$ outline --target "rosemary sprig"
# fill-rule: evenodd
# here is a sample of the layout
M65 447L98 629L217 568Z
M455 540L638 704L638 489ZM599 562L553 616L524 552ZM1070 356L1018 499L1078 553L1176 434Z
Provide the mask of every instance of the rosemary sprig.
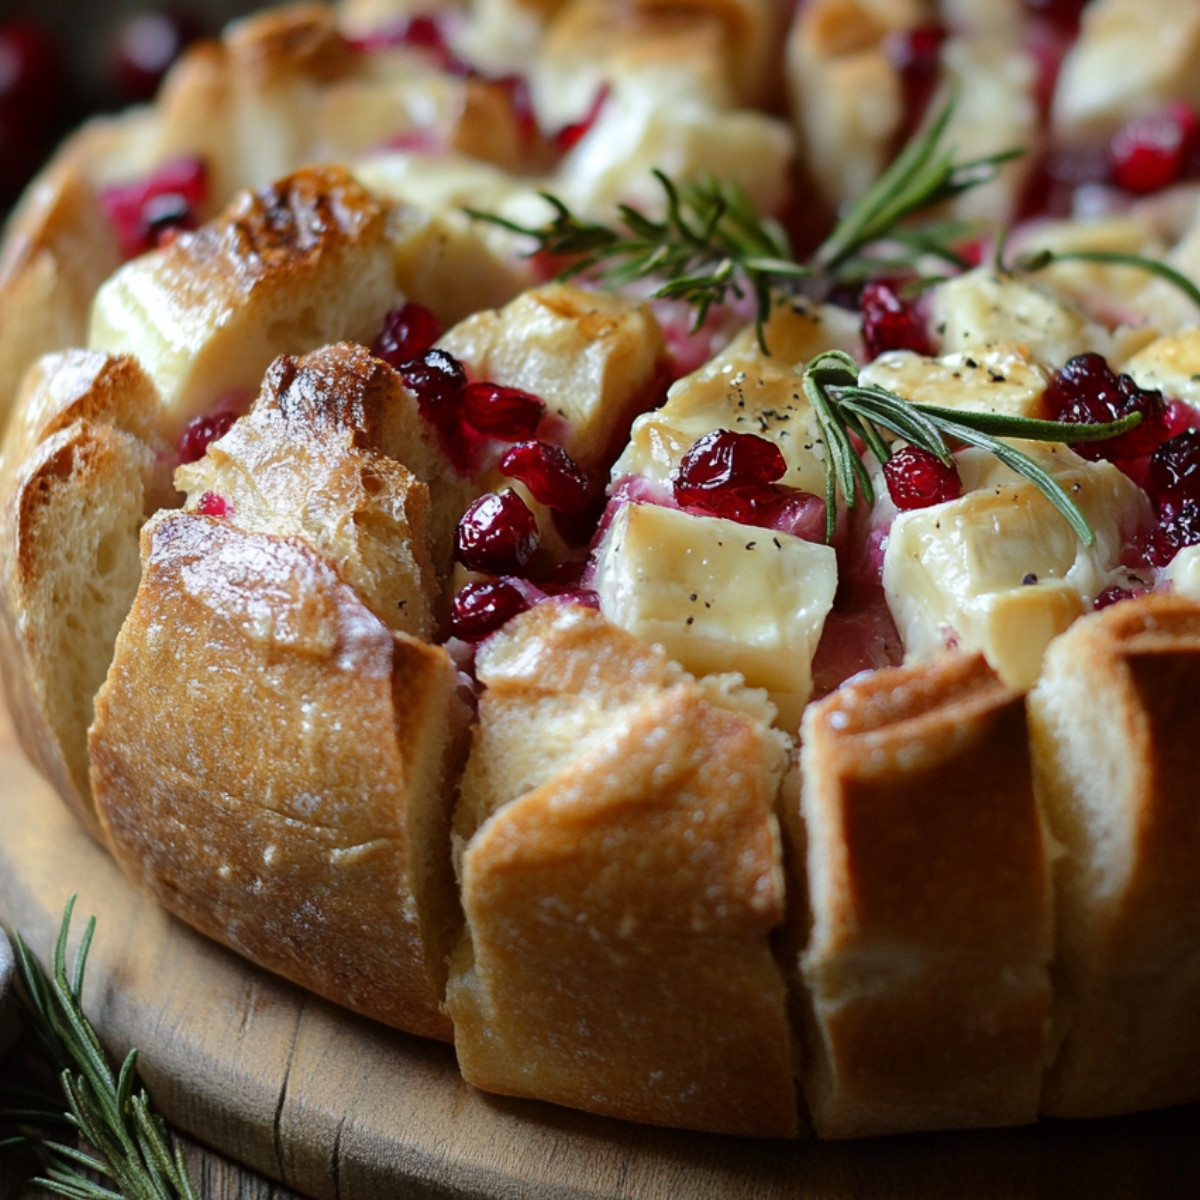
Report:
M758 215L740 186L711 179L677 184L661 171L653 171L667 199L664 219L655 221L627 205L618 206L620 222L616 227L580 219L556 195L541 193L555 213L547 223L533 227L468 207L467 215L534 239L537 251L568 259L560 280L591 272L613 287L652 277L664 280L653 295L683 299L696 309L695 329L701 326L710 308L731 293L740 298L748 291L755 297L757 338L766 353L764 325L769 315L772 287L808 283L815 294L824 295L838 282L856 282L874 273L907 269L921 256L932 255L961 268L967 265L950 245L966 233L962 223L943 221L911 226L909 219L993 178L1000 165L1023 152L1018 149L960 163L943 143L953 107L948 103L923 134L908 145L865 195L845 215L808 263L799 263L783 229L772 219Z
M839 492L849 509L855 507L859 493L868 505L874 505L875 493L869 473L853 440L855 436L884 464L893 454L890 435L934 455L948 465L952 460L947 438L980 448L1035 484L1065 517L1086 546L1094 544L1094 534L1083 513L1055 478L1032 458L1000 437L1055 443L1097 441L1119 436L1141 423L1139 412L1107 424L1085 425L1033 419L1003 414L971 412L912 402L875 384L859 385L859 367L850 355L833 349L816 356L802 371L802 388L817 417L826 451L826 540L832 540Z
M48 976L20 936L15 937L16 965L23 993L20 998L29 1030L60 1075L66 1112L54 1106L54 1101L26 1091L18 1100L22 1107L6 1109L5 1116L23 1123L70 1125L94 1154L29 1132L8 1141L10 1145L33 1146L42 1156L46 1174L32 1181L50 1192L81 1200L198 1200L181 1150L173 1145L163 1122L154 1114L136 1073L137 1050L131 1050L115 1076L94 1029L83 1012L81 998L86 962L95 928L95 918L89 921L69 974L67 968L67 941L75 899L73 895L67 903L55 950L52 974ZM116 1185L116 1191L94 1181L90 1174L105 1176Z
M1035 273L1057 263L1073 261L1125 266L1159 277L1183 293L1195 306L1200 307L1200 290L1190 278L1164 262L1125 252L1096 250L1056 251L1044 249L1020 256L1016 259L1016 269L1026 273Z

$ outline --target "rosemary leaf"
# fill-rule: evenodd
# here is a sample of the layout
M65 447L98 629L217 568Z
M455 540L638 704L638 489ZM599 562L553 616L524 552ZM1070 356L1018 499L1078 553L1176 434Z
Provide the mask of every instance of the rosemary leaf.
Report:
M173 1145L163 1122L150 1111L149 1100L136 1074L137 1051L132 1049L115 1076L96 1033L82 1010L81 1001L87 958L95 928L94 918L88 922L69 974L67 968L67 943L75 896L67 902L54 953L53 970L48 976L19 935L15 938L15 953L26 1025L51 1062L59 1069L65 1111L44 1112L45 1097L37 1097L37 1108L6 1107L3 1114L12 1120L71 1125L94 1154L48 1139L27 1128L11 1143L34 1147L43 1157L44 1175L32 1181L55 1194L87 1200L196 1200L196 1192L179 1149ZM84 1171L106 1176L117 1186L115 1191L94 1182Z

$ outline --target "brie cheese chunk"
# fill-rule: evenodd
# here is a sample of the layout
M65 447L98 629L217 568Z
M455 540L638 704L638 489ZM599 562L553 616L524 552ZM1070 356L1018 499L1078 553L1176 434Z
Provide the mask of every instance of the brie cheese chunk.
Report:
M737 672L750 687L765 688L778 709L780 726L794 731L812 691L811 664L837 585L836 555L832 547L719 518L693 515L661 506L631 503L618 511L599 550L595 586L605 618L644 640L659 644L688 671L697 676Z
M1095 544L1087 547L1040 489L981 451L967 450L956 456L965 489L961 499L900 513L892 524L884 556L882 585L909 657L923 657L948 646L981 651L1006 683L1022 689L1033 685L1047 644L1083 613L1106 587L1125 580L1119 559L1133 529L1151 519L1150 504L1138 487L1112 464L1087 462L1064 446L1026 443L1020 447L1055 477L1083 512L1095 534Z

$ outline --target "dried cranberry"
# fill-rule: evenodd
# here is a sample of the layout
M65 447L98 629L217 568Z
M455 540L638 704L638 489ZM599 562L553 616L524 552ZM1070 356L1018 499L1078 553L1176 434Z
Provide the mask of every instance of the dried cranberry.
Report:
M164 76L186 47L203 33L200 23L190 13L166 8L155 8L138 13L122 25L117 34L114 47L113 80L117 94L125 103L138 103L153 99Z
M1075 448L1081 456L1091 459L1103 459L1119 463L1149 454L1168 435L1167 408L1161 392L1142 389L1127 375L1116 376L1100 353L1089 352L1072 358L1051 380L1044 394L1044 402L1051 417L1060 421L1077 424L1098 424L1111 422L1136 412L1142 415L1142 423L1120 437L1101 442L1076 444Z
M568 512L579 512L588 502L591 493L587 476L571 456L561 446L539 441L526 441L513 446L502 457L499 468L502 473L523 483L537 500L551 509Z
M480 447L479 439L464 426L462 418L463 399L467 384L467 375L461 363L447 352L436 347L417 357L400 364L398 369L406 384L415 394L421 414L436 429L442 449L460 474L470 475L475 473Z
M1181 178L1190 155L1200 135L1200 123L1195 112L1182 102L1175 102L1155 112L1131 119L1113 136L1109 148L1109 167L1112 181L1127 191L1141 193L1158 191Z
M198 501L196 511L202 515L218 518L225 518L232 512L232 508L226 499L211 491L205 491Z
M469 583L455 595L451 605L450 622L450 635L468 641L477 641L489 635L515 616L532 606L516 581L509 577Z
M677 469L672 476L676 500L680 503L702 503L706 494L726 489L768 484L782 477L787 471L786 461L776 443L759 436L725 429L717 429L701 436L683 456Z
M947 465L935 455L919 447L902 446L882 467L890 496L898 509L907 510L925 507L958 498L962 493L962 484L956 467L952 464Z
M155 248L166 233L195 227L207 198L208 189L207 172L204 162L198 158L187 158L165 163L149 179L107 188L101 192L100 199L117 234L124 258L131 258Z
M191 463L203 458L210 444L224 436L237 420L237 414L233 412L224 412L219 414L198 416L188 423L178 443L178 454L180 463Z
M893 67L899 74L904 96L904 113L901 133L905 139L919 125L940 78L940 50L946 35L946 29L938 25L928 25L915 28L895 30L884 39L884 53Z
M528 564L538 546L539 534L536 518L520 496L510 489L502 492L485 494L470 505L459 522L455 538L455 558L469 569L498 575L517 574Z
M1150 533L1146 543L1146 558L1155 567L1165 567L1182 548L1200 543L1200 502L1187 498L1177 507L1171 507L1160 512L1159 523Z
M391 310L385 316L383 328L372 346L372 353L395 368L399 368L409 360L417 358L431 349L443 332L441 324L429 310L420 305L409 302L399 308Z
M867 284L863 289L860 300L864 346L868 357L872 359L887 351L908 350L921 355L933 355L934 347L923 320L918 314L914 305L901 299L892 286L879 280Z
M1177 505L1186 499L1200 500L1200 430L1190 428L1163 442L1150 457L1147 481L1151 497L1160 505Z
M533 437L545 412L545 403L536 396L517 388L486 382L470 383L465 391L463 402L463 419L479 433L509 442L519 442Z

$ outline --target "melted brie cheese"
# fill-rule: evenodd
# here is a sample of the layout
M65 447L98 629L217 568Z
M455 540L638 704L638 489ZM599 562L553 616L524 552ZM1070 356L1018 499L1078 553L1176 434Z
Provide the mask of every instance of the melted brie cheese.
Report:
M1026 443L1021 447L1057 479L1084 514L1095 534L1095 544L1085 547L1066 520L1039 489L981 451L968 450L957 456L965 494L958 500L898 514L891 528L884 556L883 583L888 602L909 656L920 657L950 645L982 652L1005 681L1015 687L1030 687L1038 675L1044 650L1108 585L1125 580L1118 564L1129 532L1151 517L1147 499L1125 475L1108 463L1088 463L1065 447Z
M671 656L696 676L737 672L749 686L765 688L778 708L781 726L794 730L811 692L811 662L837 586L836 556L832 547L714 517L697 516L655 505L629 503L617 513L600 547L595 585L605 617L642 639L662 645Z

